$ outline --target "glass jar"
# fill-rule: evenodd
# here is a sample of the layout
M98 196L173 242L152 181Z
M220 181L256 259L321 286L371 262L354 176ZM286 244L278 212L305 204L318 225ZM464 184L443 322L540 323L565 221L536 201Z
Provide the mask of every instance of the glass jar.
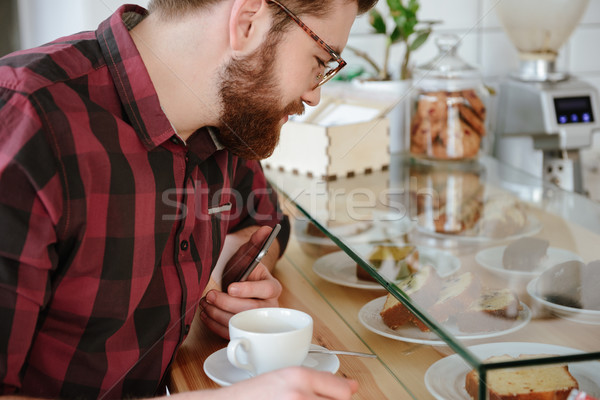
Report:
M418 230L427 233L446 235L473 236L479 233L478 227L484 211L485 181L485 168L479 162L441 163L414 163L410 168L410 211L412 216L416 217Z
M486 92L479 71L464 61L456 54L459 40L456 35L441 35L435 40L440 52L433 60L416 68L413 74L414 89L411 102L410 139L410 152L414 157L438 160L465 160L477 158L482 145L482 139L486 134Z

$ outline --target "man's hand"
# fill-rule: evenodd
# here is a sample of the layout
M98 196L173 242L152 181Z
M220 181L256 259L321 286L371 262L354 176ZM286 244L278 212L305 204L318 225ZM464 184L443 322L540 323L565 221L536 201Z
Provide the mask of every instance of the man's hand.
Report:
M322 399L349 400L358 389L358 382L339 377L327 372L321 372L306 368L294 367L278 370L270 373L262 374L255 378L243 381L238 384L230 386L223 391L225 398L242 399L271 399L275 400L298 399Z
M238 312L250 309L268 307L277 307L282 288L280 283L274 278L264 264L260 263L250 275L247 281L232 283L229 287L228 292L224 293L217 290L210 290L200 302L201 311L199 316L209 329L225 339L229 339L228 324L230 318ZM254 232L249 241L240 247L231 258L231 263L248 252L248 248L263 242L271 231L270 227L261 227Z
M328 373L300 367L292 367L263 374L251 379L245 380L230 386L212 391L202 392L188 392L175 395L170 397L186 396L186 399L220 400L239 399L284 400L313 400L317 399L338 400L350 400L353 394L358 391L358 382L347 379Z

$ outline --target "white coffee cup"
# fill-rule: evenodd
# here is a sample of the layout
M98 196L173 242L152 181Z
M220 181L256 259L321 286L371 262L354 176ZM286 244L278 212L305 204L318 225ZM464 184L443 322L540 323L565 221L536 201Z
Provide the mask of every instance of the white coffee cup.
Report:
M300 366L307 356L312 338L313 328L313 321L310 315L298 310L283 308L260 308L241 312L233 316L229 322L230 341L227 347L227 356L230 363L239 368L249 371L253 376L278 369L293 366Z

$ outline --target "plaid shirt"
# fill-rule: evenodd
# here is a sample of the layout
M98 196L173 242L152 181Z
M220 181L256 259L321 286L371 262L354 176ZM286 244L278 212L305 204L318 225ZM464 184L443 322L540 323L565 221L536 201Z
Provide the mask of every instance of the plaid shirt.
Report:
M282 220L275 193L268 186L259 163L243 160L218 147L209 128L200 129L185 144L180 141L161 109L150 79L128 31L147 12L138 6L124 6L94 31L63 38L39 48L13 53L0 61L0 392L36 396L70 398L122 398L154 395L190 325L200 297L218 257L226 234L251 225L274 225ZM288 236L280 234L282 251Z

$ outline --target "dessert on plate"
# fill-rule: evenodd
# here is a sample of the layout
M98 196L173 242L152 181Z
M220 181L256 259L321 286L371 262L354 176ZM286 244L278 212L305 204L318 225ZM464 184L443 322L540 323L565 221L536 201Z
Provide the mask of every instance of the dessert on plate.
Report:
M380 275L385 278L392 281L397 281L405 278L419 270L419 253L416 247L412 245L397 246L386 244L377 245L368 258L369 262L373 268L377 270ZM370 281L376 281L362 266L356 264L356 274L359 279Z
M591 262L587 264L580 261L572 260L553 266L542 273L539 278L537 285L538 294L543 298L550 302L568 307L600 311L600 292L597 287L600 287L600 260Z
M542 239L529 237L525 237L516 240L508 244L503 253L502 260L502 264L505 270L525 271L529 272L543 269L548 258L547 253L550 241Z
M518 317L522 307L516 294L509 289L504 288L502 289L485 289L480 295L464 312L460 312L456 314L456 323L459 330L463 332L497 331L509 328Z
M543 365L531 367L510 368L497 370L490 370L487 374L486 383L490 400L565 400L573 389L578 389L578 382L570 373L567 365ZM479 376L475 369L466 374L465 389L472 399L478 399ZM511 361L517 359L525 359L541 357L550 355L531 355L527 354L516 358L508 355L494 356L485 360L489 362Z
M426 309L437 300L438 293L442 285L442 281L433 267L427 265L409 277L404 279L397 283L398 288L409 296L414 303ZM391 328L395 329L409 322L416 322L421 323L412 313L408 308L392 295L388 293L385 303L380 313L385 324Z
M445 279L440 278L430 266L426 266L416 273L397 283L398 287L416 304L426 311L436 321L443 324L455 324L460 332L471 333L497 331L507 329L518 319L522 307L517 295L508 289L498 289L482 287L480 280L471 272L467 272ZM410 324L425 332L430 330L422 321L415 316L398 300L389 292L380 314L383 321L390 329L397 329L406 324Z

